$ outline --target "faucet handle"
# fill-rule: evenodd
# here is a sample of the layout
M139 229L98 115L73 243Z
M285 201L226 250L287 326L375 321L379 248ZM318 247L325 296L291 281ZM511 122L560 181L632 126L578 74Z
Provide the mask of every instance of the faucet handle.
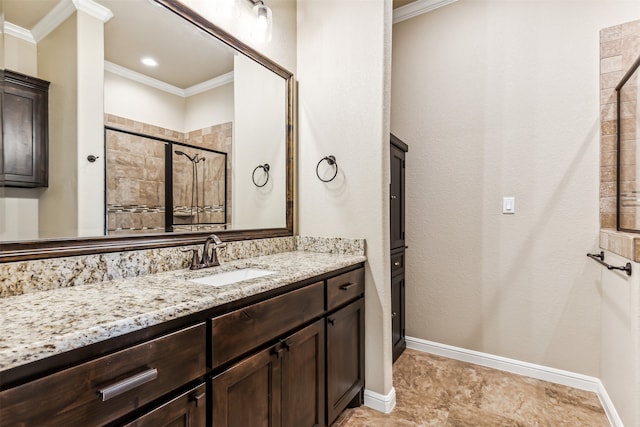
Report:
M192 256L190 268L191 270L195 270L199 268L199 259L198 261L199 255L199 250L196 248L192 249L182 249L181 252L192 252Z

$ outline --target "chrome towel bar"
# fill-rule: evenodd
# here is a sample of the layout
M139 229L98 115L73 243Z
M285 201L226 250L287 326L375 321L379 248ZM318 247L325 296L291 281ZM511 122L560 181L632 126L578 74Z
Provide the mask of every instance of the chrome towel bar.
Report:
M599 254L593 254L587 253L587 256L592 259L593 259L604 266L609 270L618 270L625 271L629 277L632 273L632 268L631 263L627 262L625 266L614 266L610 265L604 261L604 252L601 250Z

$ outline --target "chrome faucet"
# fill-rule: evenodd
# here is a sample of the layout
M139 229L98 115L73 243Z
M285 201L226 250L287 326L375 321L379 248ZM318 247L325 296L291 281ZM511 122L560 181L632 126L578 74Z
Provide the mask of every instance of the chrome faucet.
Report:
M199 261L199 249L192 249L184 250L184 252L192 252L192 258L190 268L191 270L195 270L210 267L219 266L220 264L217 253L217 249L227 246L225 242L224 244L216 234L210 234L205 241L202 255ZM210 248L211 243L213 243L213 247Z

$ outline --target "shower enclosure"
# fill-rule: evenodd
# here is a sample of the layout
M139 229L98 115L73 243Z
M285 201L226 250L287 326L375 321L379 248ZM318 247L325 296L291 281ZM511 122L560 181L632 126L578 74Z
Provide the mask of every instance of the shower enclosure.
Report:
M106 213L105 234L185 231L218 230L227 228L227 153L182 142L105 126L106 178Z

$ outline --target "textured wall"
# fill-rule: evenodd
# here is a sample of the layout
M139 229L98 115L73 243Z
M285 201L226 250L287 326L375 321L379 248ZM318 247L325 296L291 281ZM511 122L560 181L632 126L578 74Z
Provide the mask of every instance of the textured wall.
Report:
M366 238L367 242L366 289L366 388L386 396L391 390L391 334L389 236L389 126L389 109L391 1L299 0L298 5L298 65L299 97L298 101L299 127L298 182L299 234ZM316 177L315 170L317 162L326 155L335 155L340 171L333 182L323 183Z
M584 256L598 247L599 67L599 30L640 15L640 4L629 1L524 1L463 0L393 26L392 132L411 146L407 160L407 335L595 376L599 376L601 291L598 265ZM501 214L502 196L516 196L516 215Z

